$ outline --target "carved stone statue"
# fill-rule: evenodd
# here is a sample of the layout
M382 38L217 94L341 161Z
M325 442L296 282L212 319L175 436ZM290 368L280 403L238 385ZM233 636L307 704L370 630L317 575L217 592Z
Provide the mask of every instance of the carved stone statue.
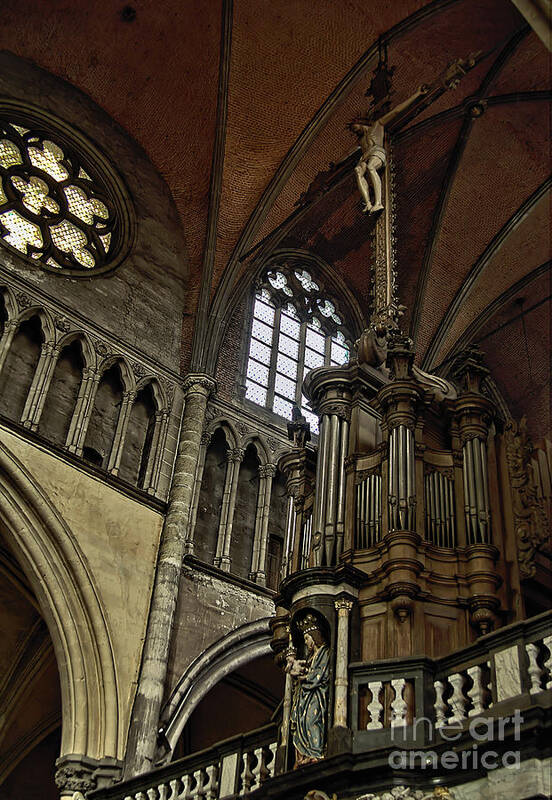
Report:
M429 87L421 86L412 96L405 101L381 116L367 119L363 122L355 122L350 125L350 130L357 135L362 151L362 155L355 169L359 190L365 203L362 211L372 213L383 210L381 180L378 173L386 166L386 153L384 145L385 127L409 107L420 97L428 92ZM374 193L374 204L370 201L369 186L365 175L369 177Z
M308 614L298 625L303 635L306 653L306 659L297 659L292 652L288 653L286 670L295 680L295 689L291 714L291 729L296 758L294 768L319 761L324 757L326 738L326 723L330 674L329 657L329 649L318 622L312 614Z

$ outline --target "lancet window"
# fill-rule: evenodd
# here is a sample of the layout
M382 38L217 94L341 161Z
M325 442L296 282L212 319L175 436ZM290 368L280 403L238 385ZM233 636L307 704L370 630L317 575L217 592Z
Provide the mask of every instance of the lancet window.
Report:
M309 422L314 433L318 433L318 421L301 390L304 377L313 368L347 363L349 355L349 339L342 317L335 302L327 297L322 288L314 279L310 271L303 267L285 265L272 268L266 271L254 298L252 320L248 353L246 383L246 399L265 407L284 418L291 419L293 403L297 404Z

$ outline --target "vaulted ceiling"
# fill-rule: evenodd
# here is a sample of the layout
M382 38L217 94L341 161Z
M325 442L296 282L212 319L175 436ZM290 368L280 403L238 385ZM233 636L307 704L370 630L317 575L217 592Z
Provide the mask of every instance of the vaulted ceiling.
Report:
M535 438L549 433L550 255L549 173L550 59L545 46L509 0L396 0L392 3L346 0L130 0L135 14L107 0L5 0L0 46L32 61L88 94L144 148L172 192L187 240L192 275L185 338L190 344L194 318L222 318L237 283L251 265L250 251L257 255L275 247L302 247L331 262L355 293L366 315L369 311L371 247L352 172L300 210L296 202L316 176L349 153L356 143L344 126L367 107L366 93L377 58L378 36L387 41L389 65L394 66L393 100L400 103L422 83L432 83L451 60L479 50L486 56L465 79L392 137L396 205L396 258L401 302L408 308L402 324L415 340L419 362L428 370L436 367L470 342L480 342L497 382L514 415L528 414ZM196 363L218 341L196 323Z

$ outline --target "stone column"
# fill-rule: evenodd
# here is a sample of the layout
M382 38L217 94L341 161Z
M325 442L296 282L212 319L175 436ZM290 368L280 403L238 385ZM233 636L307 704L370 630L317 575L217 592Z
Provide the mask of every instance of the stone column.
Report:
M215 561L215 565L226 571L230 571L231 563L230 553L231 539L240 465L246 452L241 448L235 448L227 452L227 468L219 528Z
M201 436L200 445L200 449L194 484L194 488L192 505L186 543L186 554L194 554L194 533L197 517L200 493L204 470L207 451L213 435L205 430Z
M184 382L183 389L185 401L177 455L169 494L168 507L161 538L150 612L137 691L131 719L125 769L125 778L145 772L152 768L155 754L158 722L163 695L172 630L178 595L180 574L189 519L202 430L208 398L215 387L213 379L205 375L189 375Z
M43 342L41 349L41 353L28 394L21 418L21 423L32 430L36 430L38 426L38 421L42 410L53 373L59 354L59 348L55 346L50 342Z
M107 466L107 470L116 476L120 466L128 425L133 404L136 398L136 392L132 391L124 391L123 398L120 409L112 447Z
M78 455L82 455L84 443L94 404L95 397L101 378L100 372L90 368L83 370L83 380L77 401L75 412L71 424L67 440L67 446L70 452L74 452Z
M341 598L335 601L335 607L338 615L337 630L334 705L334 717L333 726L347 728L348 675L348 653L349 631L349 616L353 603L345 598Z
M252 579L264 586L266 583L266 560L268 540L268 529L270 513L270 505L273 479L276 474L277 468L275 464L267 464L259 466L259 474L261 482L259 486L259 498L260 502L257 509L256 530L256 539L254 543L254 550L252 564ZM257 530L257 521L259 524Z
M266 481L263 469L264 465L259 465L259 483L256 506L255 517L255 521L250 573L249 578L254 581L258 569L262 521L262 517L264 505L264 500Z
M19 325L18 320L8 320L5 324L3 334L0 340L0 372L2 371L3 367Z
M146 470L143 488L150 494L155 494L158 484L159 476L166 439L169 415L169 410L165 409L155 412L155 424L150 453Z

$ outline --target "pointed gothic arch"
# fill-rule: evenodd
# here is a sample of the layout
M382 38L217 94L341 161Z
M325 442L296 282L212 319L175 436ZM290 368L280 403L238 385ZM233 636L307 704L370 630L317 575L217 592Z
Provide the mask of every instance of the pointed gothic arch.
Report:
M102 605L82 553L74 536L39 484L4 444L0 442L0 522L9 537L10 544L32 587L51 635L60 676L62 699L62 730L61 755L80 754L93 759L122 757L126 731L121 730L118 718L120 699L110 634Z

